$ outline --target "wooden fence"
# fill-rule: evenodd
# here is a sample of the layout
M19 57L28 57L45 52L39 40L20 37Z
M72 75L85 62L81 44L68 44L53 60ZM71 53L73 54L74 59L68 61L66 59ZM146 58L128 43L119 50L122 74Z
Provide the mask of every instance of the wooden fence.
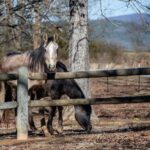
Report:
M0 110L3 109L10 109L17 108L17 139L20 140L24 140L28 138L28 106L31 107L35 107L56 106L60 106L77 105L92 104L90 105L105 104L111 104L132 103L141 103L150 102L150 95L144 96L135 96L121 97L101 98L80 99L76 99L75 101L72 99L66 100L62 100L48 101L49 98L43 98L40 102L39 100L29 101L28 96L28 78L31 80L41 80L50 79L48 80L55 79L60 79L89 78L108 77L121 76L142 75L150 75L150 68L133 68L127 69L107 70L87 71L74 72L52 73L48 74L42 73L43 74L36 73L28 74L27 68L23 67L18 70L18 74L0 74L0 81L17 80L18 80L17 93L17 102L14 102L0 103Z

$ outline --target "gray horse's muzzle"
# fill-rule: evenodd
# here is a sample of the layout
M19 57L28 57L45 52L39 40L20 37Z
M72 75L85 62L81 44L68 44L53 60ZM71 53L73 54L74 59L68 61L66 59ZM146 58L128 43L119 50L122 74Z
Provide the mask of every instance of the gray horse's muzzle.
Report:
M49 71L55 71L56 69L56 65L52 65L50 63L48 67Z

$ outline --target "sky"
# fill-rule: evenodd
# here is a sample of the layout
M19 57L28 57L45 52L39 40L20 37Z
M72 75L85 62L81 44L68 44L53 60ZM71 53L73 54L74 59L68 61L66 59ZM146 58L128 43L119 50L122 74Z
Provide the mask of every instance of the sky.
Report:
M89 18L93 20L97 19L102 18L100 8L102 8L102 10L103 14L107 17L117 16L130 14L137 13L139 9L142 13L143 12L145 11L139 7L140 6L136 4L138 3L133 2L128 5L128 4L122 1L126 1L124 0L120 1L122 0L101 0L101 2L100 4L100 0L89 0ZM150 0L139 0L143 5L150 6Z

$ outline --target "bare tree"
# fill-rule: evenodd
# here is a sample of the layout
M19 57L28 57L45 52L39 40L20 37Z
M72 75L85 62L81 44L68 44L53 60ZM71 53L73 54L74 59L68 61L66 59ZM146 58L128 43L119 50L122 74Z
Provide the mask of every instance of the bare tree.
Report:
M20 39L19 35L20 37L20 30L19 26L15 26L16 23L17 25L18 19L17 20L16 16L13 12L11 8L12 8L14 4L13 1L9 0L6 0L5 2L5 6L6 10L5 12L7 15L6 24L11 26L8 28L8 33L7 31L8 35L8 39L12 39L11 41L11 45L14 45L15 48L19 50L21 49Z
M34 13L33 24L33 45L35 50L39 45L39 44L40 38L39 40L40 36L40 20L41 22L40 15L40 10L39 6L40 8L39 4L34 4L34 8L33 9Z
M69 62L71 71L75 71L88 70L89 68L89 57L88 38L88 0L71 0L69 1L70 13L70 32L69 51ZM76 81L78 82L78 83L86 96L88 97L90 96L89 85L89 80L87 79L81 79Z
M70 70L73 71L85 71L89 69L89 60L88 33L88 0L71 0L69 1L70 13L70 31L69 50L69 58ZM89 79L78 79L77 82L83 91L83 92L87 98L91 96L89 88ZM66 108L65 112L64 118L71 119L73 119L73 115L74 111L73 107L67 107L67 110ZM94 111L93 110L93 115L92 119L96 119L97 118Z

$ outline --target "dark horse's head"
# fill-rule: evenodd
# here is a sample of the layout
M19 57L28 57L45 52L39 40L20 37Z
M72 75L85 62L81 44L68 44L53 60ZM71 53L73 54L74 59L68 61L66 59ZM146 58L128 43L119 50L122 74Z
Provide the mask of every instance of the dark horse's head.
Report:
M64 80L54 80L54 81L51 87L51 92L57 94L57 98L61 97L64 93L65 94L71 98L75 99L74 100L78 98L85 98L85 96L83 92L75 80L71 79L66 79ZM92 128L91 121L91 114L92 110L91 105L76 105L78 106L74 106L75 110L75 118L79 124L85 131L90 132ZM58 60L56 67L58 72L67 72L67 69L65 65L59 61Z
M42 43L41 46L33 51L30 51L29 55L30 57L30 69L34 71L40 68L41 67L46 66L46 68L50 71L55 71L58 57L58 43L57 45L55 36L51 37L47 37L47 34L44 34L42 39Z

